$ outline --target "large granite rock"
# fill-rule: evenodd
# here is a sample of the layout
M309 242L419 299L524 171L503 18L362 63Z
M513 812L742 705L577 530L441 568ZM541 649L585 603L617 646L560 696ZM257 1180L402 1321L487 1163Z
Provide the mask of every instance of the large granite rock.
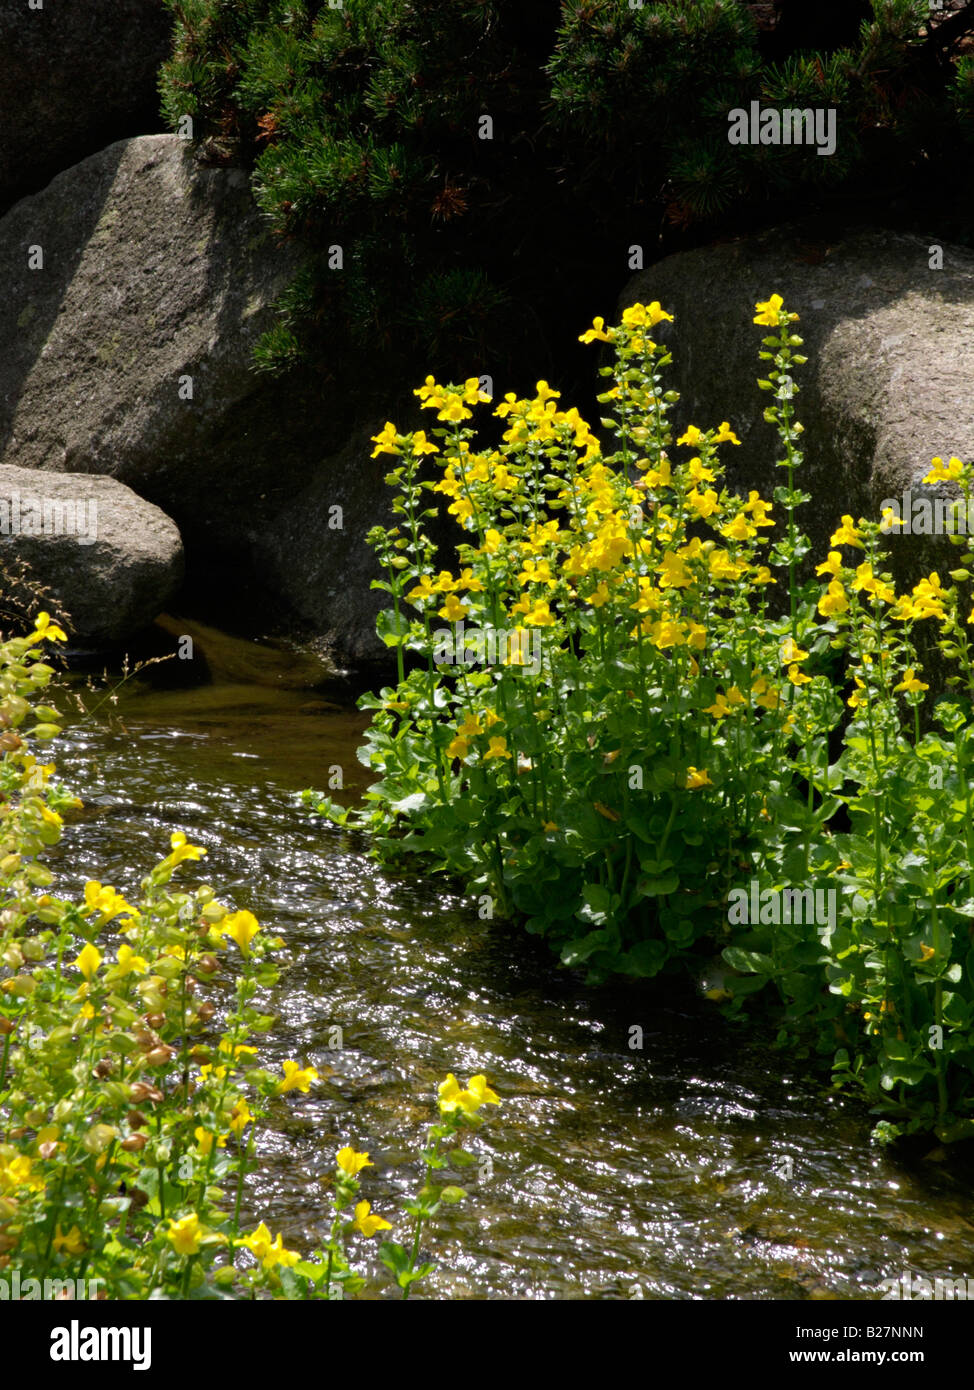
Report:
M11 466L0 466L0 577L7 598L16 601L24 586L16 581L26 566L26 583L38 586L42 597L47 593L64 616L68 635L83 645L100 645L120 641L147 626L161 613L179 588L183 574L183 551L179 532L173 522L158 509L115 480L91 475L32 471Z
M55 174L118 138L162 128L156 74L171 47L171 17L162 0L43 0L43 8L28 8L28 0L0 0L0 212L21 196L43 187Z
M361 427L362 398L346 398L309 368L273 380L253 370L252 351L259 335L275 322L274 302L292 277L299 252L274 242L254 205L244 170L206 165L175 136L153 136L117 143L56 178L46 190L17 204L0 222L0 296L8 309L0 336L0 461L32 469L101 473L125 482L176 520L186 545L190 576L233 575L242 589L253 579L264 580L346 660L383 654L374 636L375 595L368 586L378 571L363 538L386 504L382 460L370 463L372 425ZM28 269L31 246L43 249L43 270ZM343 511L342 525L334 526L335 505Z
M372 551L363 540L372 526L394 524L391 507L394 494L383 479L397 461L384 454L373 459L371 436L380 430L385 420L377 420L370 426L358 426L346 444L276 516L274 523L255 537L255 548L265 581L281 594L291 609L323 636L329 648L341 660L357 666L390 659L390 653L375 633L378 610L389 606L389 595L369 587L381 572Z
M618 307L658 299L676 320L654 331L675 353L666 383L682 393L673 417L681 432L688 421L703 427L728 419L743 443L722 449L731 484L740 489L755 487L768 498L785 477L773 464L781 454L775 430L762 419L769 398L755 386L767 367L756 357L765 331L753 324L754 304L777 292L801 318L795 329L804 338L808 364L796 371L798 416L804 425L805 463L798 482L814 499L798 514L819 559L828 548L828 538L842 513L878 517L881 504L910 490L919 497L933 494L919 485L934 455L974 458L974 252L943 245L943 269L930 268L937 261L927 241L911 236L867 229L836 244L808 243L798 231L780 230L755 239L716 245L672 256L632 278ZM938 536L896 534L889 542L890 565L902 581L942 564L955 552Z

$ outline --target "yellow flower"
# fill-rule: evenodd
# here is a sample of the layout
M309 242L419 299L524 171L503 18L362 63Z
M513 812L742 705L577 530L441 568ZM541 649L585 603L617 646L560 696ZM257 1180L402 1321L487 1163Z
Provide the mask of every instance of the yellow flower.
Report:
M242 910L235 913L229 914L221 921L218 928L221 934L229 936L238 946L245 958L250 955L250 943L261 929L253 914L246 910Z
M711 577L716 580L733 580L739 577L747 567L743 563L732 559L726 550L717 548L710 552L708 566Z
M659 301L654 301L648 306L638 303L631 306L623 311L622 320L627 327L653 328L661 321L673 321L673 316L662 309Z
M120 979L134 972L143 973L148 972L148 962L141 956L136 954L129 945L124 944L119 947L117 955L117 964L112 973Z
M457 734L465 738L469 738L483 733L483 727L478 716L475 713L469 712L465 714L463 722L458 727Z
M447 621L456 622L466 617L470 611L467 606L457 599L456 594L448 593L444 607L438 610L438 616Z
M60 627L52 623L50 616L46 611L41 611L35 620L35 630L28 640L29 645L33 645L42 640L59 641L67 641L67 635Z
M240 1242L260 1260L264 1269L270 1269L279 1264L291 1268L300 1261L300 1254L287 1250L283 1245L283 1239L280 1232L272 1242L269 1229L262 1223L251 1234L241 1237Z
M37 1191L43 1190L45 1186L44 1179L33 1172L33 1163L30 1157L23 1155L18 1155L12 1158L6 1158L0 1152L0 1193L15 1191L22 1186Z
M770 710L776 709L780 703L780 697L777 690L770 684L764 676L759 676L752 686L752 695L756 703Z
M683 560L672 552L666 552L659 568L659 588L682 588L690 586L693 581L692 575Z
M165 862L174 866L187 860L196 861L208 852L204 848L190 845L185 834L178 830L171 835L171 847L172 851Z
M466 758L469 752L469 741L464 737L458 735L450 741L446 750L449 758L462 760Z
M930 689L929 685L919 680L916 676L913 667L908 667L901 682L894 687L894 692L907 692L911 693L924 691Z
M810 682L812 678L802 671L799 666L793 664L788 667L787 675L790 682L795 685L799 685Z
M217 1135L198 1126L194 1131L198 1146L204 1156L209 1156L215 1140L218 1147L224 1148L226 1144L226 1135Z
M721 534L726 538L731 540L742 541L753 537L755 533L754 527L749 524L745 515L742 511L721 529Z
M61 1227L57 1225L52 1247L57 1252L63 1251L69 1255L74 1256L80 1255L87 1249L78 1225L73 1225L67 1234L62 1234Z
M489 744L487 752L483 754L483 760L486 761L495 758L501 758L510 759L512 755L507 750L506 738L502 737L490 737Z
M687 771L687 776L685 784L686 789L698 789L706 786L713 785L706 770L699 770L691 765Z
M363 1200L355 1205L355 1218L352 1224L354 1228L360 1231L366 1238L370 1238L379 1231L392 1229L391 1223L375 1215L370 1215L370 1202Z
M843 567L842 561L842 557L839 551L833 550L829 552L828 558L816 567L816 574L820 575L828 574L834 579L838 579L841 575Z
M525 627L535 627L551 625L555 623L555 619L546 600L537 600L525 614Z
M74 963L84 977L86 981L90 982L102 963L102 955L93 944L87 942L79 954Z
M441 1114L445 1115L459 1111L469 1114L475 1114L483 1104L499 1104L499 1098L489 1086L486 1076L481 1073L471 1077L466 1088L462 1090L453 1073L449 1073L446 1078L438 1087L439 1107Z
M168 1239L178 1254L187 1256L197 1254L200 1248L201 1229L199 1219L195 1212L177 1221L169 1219L169 1229L166 1234Z
M586 344L590 343L595 340L610 342L611 340L610 334L605 331L604 326L604 318L600 316L594 318L592 327L579 336L579 341Z
M420 456L435 452L439 452L439 447L426 439L425 431L420 430L413 435L412 442L412 452L414 456Z
M463 397L452 391L448 391L438 403L441 408L435 416L440 420L458 421L463 420L472 420L472 412L464 406Z
M784 302L781 296L777 294L773 294L768 301L758 302L755 306L758 312L752 321L757 325L773 327L777 327L779 323L779 318Z
M827 593L819 599L817 607L820 614L825 617L845 613L849 607L847 596L841 583L837 580L833 580L829 585Z
M718 431L712 438L712 443L717 444L725 442L729 442L739 446L741 442L730 428L729 422L723 420Z
M854 675L854 681L857 688L846 702L852 709L857 710L865 702L862 692L866 690L865 686L858 675Z
M927 962L933 958L936 953L934 948L925 944L921 944L920 948L921 958L922 962Z
M702 495L695 487L687 495L687 503L697 516L701 518L707 518L719 510L719 495L710 487Z
M410 602L425 601L438 593L438 589L429 575L424 574L420 578L418 583L406 596Z
M709 714L715 719L720 720L726 717L732 712L731 707L723 693L718 693L713 704L704 708L704 712Z
M841 525L830 538L830 544L834 546L846 545L860 549L864 549L861 537L854 524L851 515L845 513L841 519Z
M379 435L371 437L376 446L371 455L372 459L383 453L387 453L397 455L401 453L401 449L397 443L398 437L395 425L391 422L387 422Z
M932 571L927 579L921 579L912 589L913 607L913 616L922 618L929 617L943 618L945 616L943 604L946 595L938 574Z
M228 1074L228 1069L224 1066L218 1066L214 1068L213 1064L207 1063L200 1066L200 1077L201 1081L206 1081L212 1073L214 1079L223 1080Z
M772 509L771 504L761 498L757 491L751 489L748 500L743 506L743 511L751 513L753 524L759 527L768 527L773 526L774 522L768 519L768 514Z
M924 484L929 484L946 481L954 481L962 477L964 466L962 462L958 457L951 457L949 464L945 466L940 456L932 458L932 466L929 472L922 480Z
M345 1146L336 1155L336 1166L350 1178L354 1178L366 1166L374 1166L369 1158L368 1153L359 1153L349 1146Z
M688 445L695 448L705 437L702 431L697 427L691 424L680 438L677 439L677 445Z
M105 922L124 912L136 911L111 887L102 885L95 881L90 881L85 884L84 894L85 898L85 910L92 913L98 913L104 917Z
M278 1084L278 1092L282 1094L297 1089L304 1093L309 1091L311 1082L319 1079L319 1074L313 1066L302 1069L294 1060L287 1060L281 1065L284 1072L284 1079Z
M781 665L788 665L801 662L808 658L809 652L802 649L795 643L793 639L789 636L782 644L781 651Z
M248 1124L252 1122L253 1118L250 1112L248 1102L244 1098L237 1102L232 1111L229 1126L239 1138Z

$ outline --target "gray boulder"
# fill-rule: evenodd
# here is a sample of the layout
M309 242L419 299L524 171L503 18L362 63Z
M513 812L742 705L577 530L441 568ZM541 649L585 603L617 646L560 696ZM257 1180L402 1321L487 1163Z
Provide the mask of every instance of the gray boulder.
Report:
M90 475L31 471L11 466L0 466L0 582L14 606L37 585L42 602L49 594L53 606L63 612L68 635L83 645L96 646L124 639L151 623L179 589L183 574L183 551L179 533L174 523L157 508L114 480Z
M171 48L171 17L161 0L44 0L43 8L28 8L27 0L0 0L0 212L21 196L43 187L56 173L118 138L161 128L156 74Z
M762 417L770 398L755 386L768 367L756 357L766 331L753 324L756 302L778 292L801 319L794 329L804 338L808 364L796 371L798 416L804 425L805 463L798 482L814 499L798 514L819 558L824 557L832 530L842 513L878 517L882 503L909 492L931 496L920 484L933 456L974 458L974 252L944 244L942 269L931 269L931 244L914 236L867 229L836 244L811 243L791 228L762 236L677 254L636 275L626 287L619 307L658 299L676 320L654 331L675 353L665 381L682 394L673 416L681 431L689 421L703 428L727 419L743 443L722 448L730 483L740 491L752 487L768 497L786 475L773 466L780 453L776 432ZM889 541L890 566L902 582L943 563L956 553L940 537L896 534Z
M0 289L13 327L0 355L0 461L24 467L110 474L174 516L188 544L237 543L241 534L266 524L267 514L306 480L307 461L329 449L328 423L309 429L309 417L319 411L320 388L295 374L284 382L270 381L252 370L252 349L259 335L274 322L273 302L289 280L296 261L288 249L274 246L250 197L248 175L241 169L202 165L178 136L150 136L115 144L57 177L42 193L20 202L0 222ZM43 270L29 270L30 246L43 249ZM330 443L337 448L348 428L337 423Z
M297 615L311 624L338 659L357 665L390 659L391 654L375 633L376 614L392 602L386 592L370 589L372 579L380 577L379 565L363 538L373 526L394 524L391 507L394 494L383 479L398 461L385 454L373 459L371 437L383 427L384 419L356 429L342 450L325 460L313 480L276 514L274 523L254 537L255 552L265 579Z
M204 571L211 557L221 572L272 580L273 588L345 658L382 654L374 636L374 560L363 539L383 502L383 460L368 462L376 426L356 424L367 407L343 397L308 368L274 380L253 371L252 350L259 336L275 322L274 302L293 276L299 252L272 239L253 202L244 170L207 164L175 135L121 141L57 177L44 192L22 201L0 221L0 296L7 308L0 344L0 461L25 468L105 474L124 482L175 519L184 540L192 571ZM29 247L43 248L43 270L28 269ZM345 513L341 531L328 524L336 503Z

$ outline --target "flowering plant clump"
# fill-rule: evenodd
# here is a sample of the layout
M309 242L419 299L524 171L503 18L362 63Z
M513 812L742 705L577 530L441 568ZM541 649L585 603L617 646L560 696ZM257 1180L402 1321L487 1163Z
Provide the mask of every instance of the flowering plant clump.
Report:
M757 384L772 397L764 417L778 432L782 481L771 501L727 487L722 457L739 442L727 422L673 436L667 415L679 396L663 386L670 354L652 335L670 316L659 303L631 305L612 328L599 317L580 338L611 347L614 363L603 367L601 436L543 380L527 399L508 394L493 411L506 426L497 448L478 447L472 409L487 402L477 379L443 387L431 377L415 392L436 426L403 434L389 421L375 439L375 453L392 455L397 524L371 532L391 601L377 629L398 660L398 683L360 701L374 715L360 758L380 774L357 812L309 791L304 799L334 821L366 827L387 860L414 854L471 885L482 916L514 913L594 982L615 972L652 977L671 964L721 950L725 975L711 995L737 1013L755 996L776 1010L781 1045L831 1055L838 1083L857 1085L886 1116L884 1135L902 1123L951 1137L974 1132L974 967L968 923L974 912L974 847L968 814L972 669L963 598L974 556L965 553L949 587L933 574L901 597L883 566L880 523L843 518L814 576L804 579L810 543L798 526L802 428L794 413L802 342L780 295L755 306L767 375ZM941 623L941 651L958 666L959 698L938 708L945 734L921 734L919 708L926 688L913 633L928 618ZM451 570L435 565L428 494L443 498L464 533ZM836 906L825 922L769 909L767 895L813 889ZM727 906L750 882L759 885L759 911L744 921ZM935 460L937 468L970 492L970 470ZM831 761L830 735L842 739L842 755Z
M65 638L43 613L31 634L0 643L0 1126L0 1277L18 1274L23 1297L39 1296L45 1281L82 1280L106 1297L334 1297L344 1280L361 1287L340 1250L346 1228L339 1216L359 1170L340 1152L335 1221L327 1245L305 1257L262 1223L249 1232L241 1219L247 1177L257 1163L255 1136L260 1123L321 1080L316 1067L289 1058L279 1071L261 1066L259 1040L275 1023L259 1006L259 993L279 978L274 955L284 942L268 938L251 912L222 906L209 885L178 892L172 883L181 866L199 862L207 852L176 831L168 854L148 874L131 902L111 885L88 881L80 903L57 897L42 853L61 838L63 813L80 803L53 780L54 764L42 764L30 746L58 735L57 710L32 701L53 675L40 655L42 643ZM361 1201L350 1226L366 1238L391 1225Z

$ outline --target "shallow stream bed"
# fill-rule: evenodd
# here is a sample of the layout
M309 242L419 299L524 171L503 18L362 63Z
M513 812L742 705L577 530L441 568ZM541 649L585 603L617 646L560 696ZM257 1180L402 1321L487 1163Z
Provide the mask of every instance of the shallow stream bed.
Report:
M265 1041L275 1064L289 1056L333 1071L311 1094L282 1098L259 1140L260 1172L250 1206L292 1245L310 1250L328 1211L320 1182L344 1142L369 1151L377 1166L366 1170L363 1192L381 1214L417 1182L415 1157L441 1077L483 1071L503 1099L474 1143L492 1162L492 1173L467 1170L468 1200L442 1211L428 1249L440 1260L425 1297L875 1299L878 1281L907 1271L930 1278L974 1276L974 1160L931 1143L906 1159L870 1146L868 1114L821 1091L797 1064L725 1024L708 1003L691 995L668 1004L644 986L589 989L557 966L542 944L510 926L479 920L475 905L429 881L385 877L352 835L321 825L293 800L302 786L326 787L330 768L342 767L347 790L366 784L354 753L364 719L351 707L276 656L255 680L247 662L218 666L210 684L175 690L132 681L111 711L70 725L58 746L59 777L80 792L87 805L51 859L60 892L79 892L91 876L131 894L178 827L209 851L205 863L180 870L193 883L200 868L223 901L253 910L266 929L285 938L291 961L271 1001L281 1023ZM643 1049L629 1048L632 1026L643 1028ZM342 1029L342 1049L328 1048L336 1026Z

